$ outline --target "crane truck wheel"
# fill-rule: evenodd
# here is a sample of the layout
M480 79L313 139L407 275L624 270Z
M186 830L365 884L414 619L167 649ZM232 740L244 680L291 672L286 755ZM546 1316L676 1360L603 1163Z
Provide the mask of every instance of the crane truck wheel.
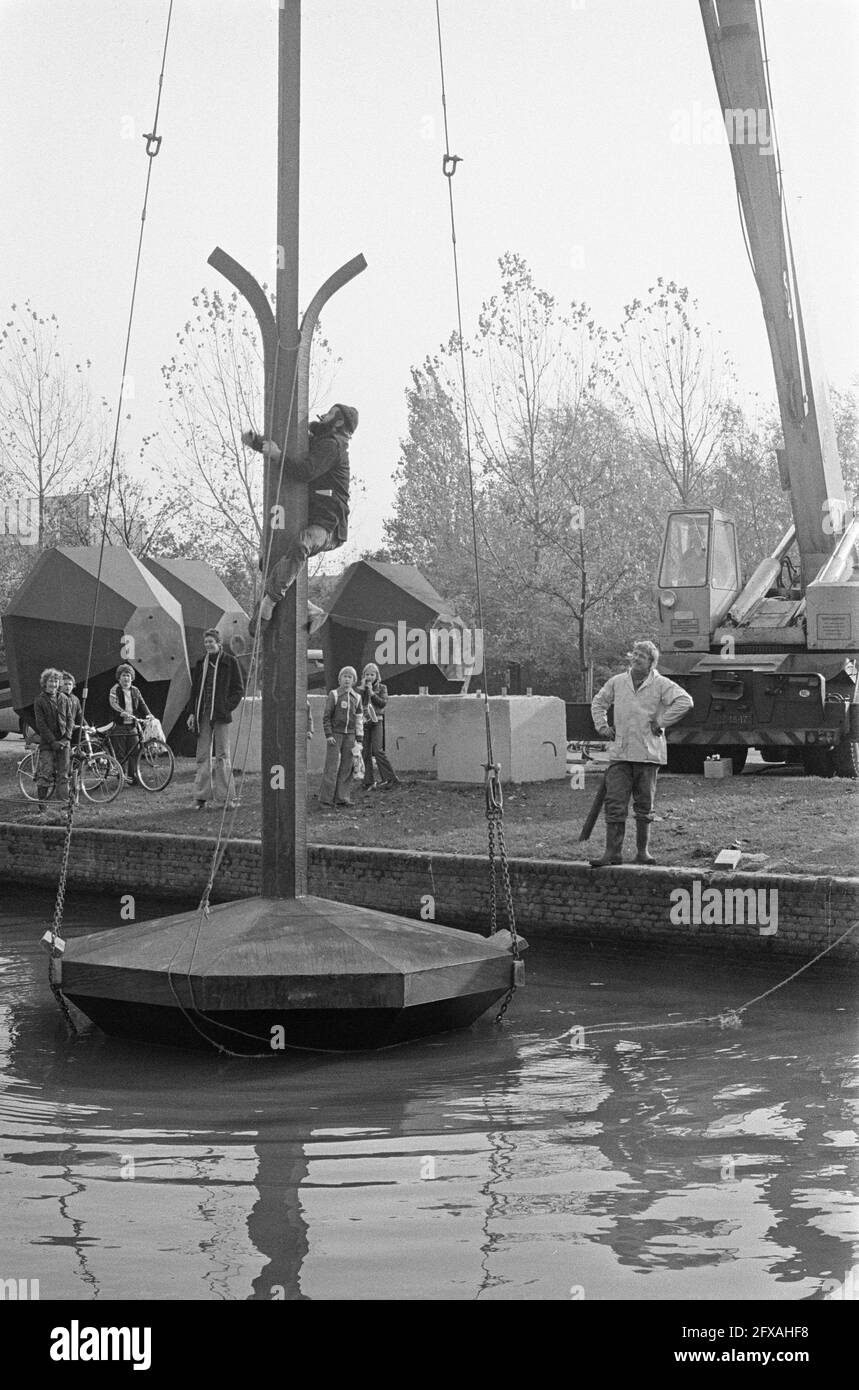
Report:
M834 750L827 748L807 748L802 751L802 765L805 773L810 776L829 778L835 774Z
M696 745L675 745L668 746L668 760L666 769L669 773L684 774L702 774L703 766L706 751L703 747Z
M848 738L840 742L833 751L834 774L839 777L854 779L859 778L859 742Z

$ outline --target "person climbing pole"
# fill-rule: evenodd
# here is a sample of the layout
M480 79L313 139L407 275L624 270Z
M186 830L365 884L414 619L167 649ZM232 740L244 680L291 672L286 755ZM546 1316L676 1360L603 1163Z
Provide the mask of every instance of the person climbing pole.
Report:
M264 593L250 621L250 635L264 631L274 612L276 604L284 595L309 557L342 546L348 537L350 473L349 441L358 426L358 411L353 407L338 403L309 425L309 445L307 457L301 460L286 459L285 466L291 477L311 483L307 523L268 575ZM279 445L248 429L242 435L242 443L276 463L281 456Z
M632 796L636 825L636 864L652 864L656 862L649 852L649 839L653 815L658 769L667 762L667 746L664 730L681 719L693 705L692 697L680 686L657 671L659 649L652 641L643 640L633 643L628 670L610 677L593 698L591 710L593 722L600 736L611 740L606 778L605 812L606 842L603 857L590 861L592 867L621 864L628 805ZM607 724L608 709L614 705L614 727Z

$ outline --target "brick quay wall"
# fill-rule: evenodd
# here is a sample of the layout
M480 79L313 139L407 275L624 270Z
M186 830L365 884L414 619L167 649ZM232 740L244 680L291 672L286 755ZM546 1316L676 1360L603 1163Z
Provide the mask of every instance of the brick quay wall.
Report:
M684 948L809 959L859 920L859 878L720 873L709 869L625 866L598 870L566 861L510 859L511 880L518 926L526 936L594 943L653 942ZM310 894L482 932L488 922L488 866L483 857L348 846L314 845L307 852ZM69 868L69 885L90 891L198 901L209 873L213 842L204 838L98 830L76 830ZM3 884L56 886L64 832L59 826L0 824L0 904ZM212 897L215 902L251 896L258 892L261 851L258 841L242 840L228 843ZM830 959L859 962L859 927L830 951Z

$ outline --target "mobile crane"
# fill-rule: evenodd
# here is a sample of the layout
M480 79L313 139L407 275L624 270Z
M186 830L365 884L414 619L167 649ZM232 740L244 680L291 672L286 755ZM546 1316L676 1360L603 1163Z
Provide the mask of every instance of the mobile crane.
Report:
M745 238L762 304L773 363L783 438L777 457L782 488L789 493L794 521L773 551L744 583L734 518L714 506L677 506L668 515L657 577L657 593L662 669L692 694L695 708L669 732L669 767L681 772L698 770L709 752L731 757L735 771L742 770L749 748L758 748L766 761L800 762L810 775L859 777L859 667L859 520L850 516L825 383L811 357L800 302L775 133L763 28L757 0L699 0L710 58L726 126Z

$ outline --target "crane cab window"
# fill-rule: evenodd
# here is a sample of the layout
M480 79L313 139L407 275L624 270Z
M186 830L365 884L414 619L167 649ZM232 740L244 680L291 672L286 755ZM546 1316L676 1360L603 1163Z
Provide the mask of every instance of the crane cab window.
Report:
M659 582L661 587L672 588L705 586L707 582L707 568L710 533L710 517L707 512L697 513L672 514L669 519L662 565Z
M734 524L716 518L714 527L712 569L711 574L711 584L714 589L736 592L740 587L736 553L735 530Z

